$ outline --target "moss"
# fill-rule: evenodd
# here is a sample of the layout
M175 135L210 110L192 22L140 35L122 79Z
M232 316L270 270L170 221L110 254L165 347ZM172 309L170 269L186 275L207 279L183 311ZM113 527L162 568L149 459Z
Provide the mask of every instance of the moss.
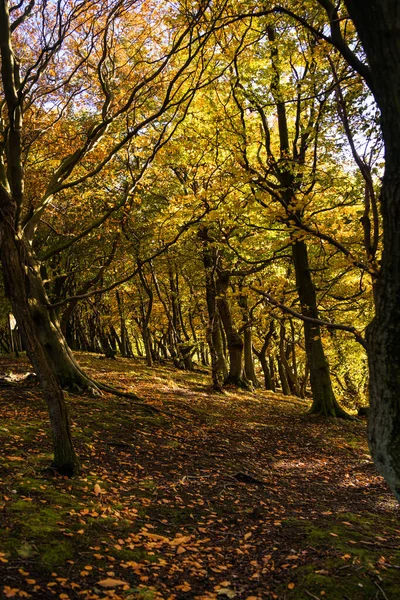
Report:
M121 550L115 550L112 548L110 549L110 553L121 561L125 561L146 562L153 563L158 562L159 558L156 554L149 554L145 549L138 547L139 548L131 549L125 548Z
M141 587L143 588L135 588L129 591L134 594L136 594L132 597L130 596L128 597L137 600L154 600L157 596L157 592L151 589L146 587L147 588Z
M155 481L151 478L146 478L141 481L140 484L139 484L142 489L144 489L152 491L156 489L157 487L157 485Z
M163 505L157 505L154 509L154 511L148 508L147 507L146 513L156 516L156 518L160 520L167 520L170 527L179 527L185 525L193 525L193 508L183 507L182 506L178 507Z
M56 528L58 530L57 523L60 519L60 511L49 507L41 507L36 504L22 500L18 500L9 505L8 510L12 516L14 524L20 531L23 536L29 538L41 538L46 537L49 533L53 533Z
M68 560L74 556L74 550L73 546L68 542L63 540L58 542L54 542L41 548L39 548L40 552L41 562L44 568L52 570L55 566L62 565Z
M317 573L308 567L298 569L294 578L295 586L291 592L288 591L287 585L283 585L276 589L277 596L295 600L303 600L311 594L319 598L326 598L330 600L342 600L347 597L353 600L362 600L375 597L377 590L370 578L366 577L362 573L358 575L354 573L350 574L325 574Z
M181 442L177 440L169 440L166 442L166 446L176 449L180 447L181 446Z
M319 554L329 552L330 558L325 557L313 565L299 565L295 572L291 572L295 586L292 591L288 591L287 586L280 586L276 591L279 597L293 598L293 600L302 600L310 594L335 600L342 600L346 596L354 600L362 600L375 597L377 592L375 582L379 574L379 561L383 551L387 562L397 564L400 557L400 551L394 552L371 541L375 539L377 530L381 532L387 529L394 535L396 531L392 521L392 528L387 527L387 519L380 514L378 523L376 515L362 515L351 513L343 513L330 518L322 518L315 521L308 521L289 518L282 522L282 526L296 529L302 539L301 543L302 547L317 550ZM398 572L394 569L386 569L384 573L383 585L388 597L398 597L400 593L400 584L398 578Z

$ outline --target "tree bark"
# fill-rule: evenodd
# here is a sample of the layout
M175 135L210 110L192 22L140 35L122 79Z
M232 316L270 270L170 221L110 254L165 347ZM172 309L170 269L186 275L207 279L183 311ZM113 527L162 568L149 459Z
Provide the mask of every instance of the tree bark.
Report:
M221 391L228 372L223 350L222 341L220 331L220 319L217 307L217 295L215 277L217 258L215 249L210 247L207 228L203 227L198 231L198 236L202 243L202 250L203 262L205 270L205 286L206 302L208 314L208 321L206 337L210 352L213 387L216 391Z
M49 411L54 451L54 459L53 466L59 472L69 476L75 474L79 471L79 462L73 447L67 410L62 391L52 366L54 358L49 356L53 347L46 342L46 332L41 331L44 324L44 329L51 329L52 323L47 312L42 296L45 292L43 287L37 286L41 281L37 270L37 266L30 255L30 249L15 232L13 224L15 220L16 204L0 187L0 251L6 290L9 297L28 356L35 370L42 388ZM53 336L57 332L50 331Z
M381 199L381 209L383 225L383 251L376 295L376 314L367 331L367 346L370 374L370 413L368 423L369 443L374 463L400 501L400 404L399 400L400 378L400 163L400 21L399 4L397 0L370 0L367 4L361 0L344 0L350 15L360 36L370 66L370 77L368 81L381 112L381 124L385 146L385 170L382 182Z
M243 354L244 344L241 336L235 328L233 324L231 312L227 295L227 289L229 284L230 274L228 271L219 271L216 283L217 303L218 309L226 335L229 357L229 370L228 375L225 380L225 384L232 384L241 387L248 387L248 383L243 376Z
M312 407L308 413L337 417L348 418L347 414L338 404L333 391L328 364L322 344L320 329L318 325L304 321L305 348L310 374L310 381L313 399ZM292 251L297 285L302 315L318 319L317 303L314 285L311 277L306 243L302 240L293 242Z
M242 294L238 299L239 304L242 310L243 326L244 357L244 375L246 380L250 381L255 388L259 388L260 386L255 370L253 353L252 330L252 323L251 314L248 305L248 300L246 295Z

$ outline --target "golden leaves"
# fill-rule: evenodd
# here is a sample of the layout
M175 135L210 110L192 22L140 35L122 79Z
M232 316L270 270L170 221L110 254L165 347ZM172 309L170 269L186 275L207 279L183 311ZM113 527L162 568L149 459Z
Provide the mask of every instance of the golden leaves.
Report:
M109 578L106 579L102 580L101 580L97 582L97 585L104 588L113 588L121 586L129 586L129 585L126 581Z
M97 482L94 487L93 491L96 496L99 496L102 492L102 490L99 484Z

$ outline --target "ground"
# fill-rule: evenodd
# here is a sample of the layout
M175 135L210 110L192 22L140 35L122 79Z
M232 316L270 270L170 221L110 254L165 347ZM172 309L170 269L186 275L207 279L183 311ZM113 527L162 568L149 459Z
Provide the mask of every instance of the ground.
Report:
M0 598L152 600L222 600L305 599L354 600L363 599L394 600L400 597L400 536L399 507L381 478L376 473L368 453L365 421L338 421L306 416L307 403L265 391L247 392L231 388L223 394L212 393L207 372L184 373L166 365L150 369L140 360L107 360L81 353L77 359L95 377L134 392L167 414L150 414L128 400L110 396L67 395L76 447L82 462L82 475L70 480L46 470L52 459L47 412L39 389L33 381L0 388L0 438L4 448L0 461ZM29 367L24 359L0 358L1 372L25 373Z

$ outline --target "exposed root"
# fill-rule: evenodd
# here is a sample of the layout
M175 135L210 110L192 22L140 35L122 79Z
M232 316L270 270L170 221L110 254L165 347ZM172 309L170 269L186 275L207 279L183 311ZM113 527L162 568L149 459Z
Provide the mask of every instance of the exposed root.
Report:
M146 410L152 414L159 414L168 416L182 420L187 422L187 419L180 415L148 404L142 401L141 398L132 392L126 392L104 383L89 378L84 372L79 369L79 370L83 377L91 384L85 389L94 395L101 395L101 391L112 394L118 397L134 400L131 404L136 407Z
M340 408L334 411L329 413L321 411L312 408L306 412L306 415L312 416L313 415L319 416L327 418L338 418L346 420L356 421L358 419L351 415L342 409Z

